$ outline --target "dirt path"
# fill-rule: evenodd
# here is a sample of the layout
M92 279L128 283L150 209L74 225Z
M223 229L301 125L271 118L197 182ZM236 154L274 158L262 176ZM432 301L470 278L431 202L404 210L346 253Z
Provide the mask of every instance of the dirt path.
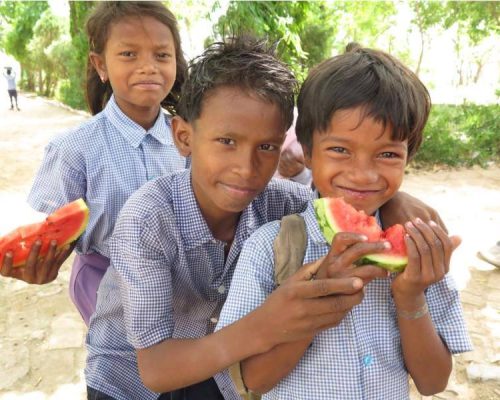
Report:
M458 282L469 328L475 347L475 351L455 358L455 369L447 391L433 398L440 399L491 400L500 398L500 269L496 269L476 258L476 250L500 240L500 168L491 166L488 170L477 169L454 171L439 171L411 172L406 177L404 189L437 208L446 222L450 232L462 235L464 244L457 250L452 262L452 273ZM56 282L43 286L31 286L8 279L0 279L0 400L85 399L85 385L83 375L85 360L84 338L86 330L67 293L70 262L66 262ZM41 160L44 146L53 135L84 120L86 115L75 113L39 98L21 96L19 100L21 112L8 110L8 97L4 92L0 96L0 202L2 209L0 216L0 233L4 233L22 223L28 223L40 217L27 206L25 199L35 172ZM495 378L486 381L471 379L481 374L485 378L488 374ZM421 399L416 394L411 399Z

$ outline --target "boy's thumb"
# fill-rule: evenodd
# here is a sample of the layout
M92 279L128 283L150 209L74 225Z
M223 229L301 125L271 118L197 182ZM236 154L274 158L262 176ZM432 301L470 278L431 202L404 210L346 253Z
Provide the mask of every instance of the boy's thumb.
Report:
M453 251L460 245L462 241L461 237L454 235L456 236L450 236L450 238L452 245L452 249Z

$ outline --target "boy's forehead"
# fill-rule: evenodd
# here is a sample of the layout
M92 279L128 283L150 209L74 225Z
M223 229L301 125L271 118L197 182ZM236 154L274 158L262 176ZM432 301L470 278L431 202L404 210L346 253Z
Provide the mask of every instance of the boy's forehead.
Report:
M280 140L285 134L285 130L283 126L283 120L280 109L278 105L260 97L254 92L231 86L221 86L204 94L199 117L191 123L196 129L201 127L205 130L214 128L229 134L253 137L263 131L268 137L272 136Z

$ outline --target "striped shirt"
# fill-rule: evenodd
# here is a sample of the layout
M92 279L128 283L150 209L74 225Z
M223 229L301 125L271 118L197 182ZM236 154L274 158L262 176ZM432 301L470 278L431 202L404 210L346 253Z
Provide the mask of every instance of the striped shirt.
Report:
M338 326L319 333L294 369L263 397L263 399L312 400L401 400L409 398L408 374L404 364L395 308L391 295L391 277L374 280L366 286L364 300L350 311ZM260 229L246 242L239 259L228 296L222 311L217 330L241 318L262 304L275 288L272 244L279 231L279 222L271 222ZM458 293L452 278L447 275L443 280L430 286L425 293L431 317L438 333L452 354L471 350L471 343L465 325ZM327 254L329 248L318 226L311 202L303 215L306 224L308 240L304 263L309 263Z
M109 258L108 242L119 212L130 195L150 179L185 168L187 160L178 153L172 138L170 123L167 115L161 112L152 127L147 131L124 114L120 109L112 96L103 111L78 127L59 135L48 144L42 164L35 178L28 200L31 206L39 212L50 213L63 205L79 198L84 198L90 210L89 222L85 232L77 242L76 250L80 253L89 253L96 252Z
M122 210L110 242L111 264L100 284L96 312L91 319L87 338L88 358L85 372L88 386L107 394L116 399L155 399L159 395L150 391L142 384L138 371L135 349L146 348L170 338L199 338L213 332L226 296L243 243L259 226L305 208L311 193L306 186L280 179L272 180L267 187L243 212L239 220L235 236L226 260L224 256L225 243L214 238L199 209L190 181L190 170L162 177L145 185L131 197ZM216 379L220 389L226 399L240 399L227 375L219 374Z

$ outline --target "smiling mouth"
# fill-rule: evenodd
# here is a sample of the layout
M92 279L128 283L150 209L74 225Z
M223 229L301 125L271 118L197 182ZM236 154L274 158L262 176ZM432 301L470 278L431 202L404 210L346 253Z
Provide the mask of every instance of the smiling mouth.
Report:
M343 192L351 196L358 197L365 197L381 192L381 189L363 189L363 190L348 188L349 187L338 186L339 189Z
M254 195L257 193L257 190L253 188L248 187L244 187L227 184L223 184L227 191L234 195L238 196L239 197L246 197Z

